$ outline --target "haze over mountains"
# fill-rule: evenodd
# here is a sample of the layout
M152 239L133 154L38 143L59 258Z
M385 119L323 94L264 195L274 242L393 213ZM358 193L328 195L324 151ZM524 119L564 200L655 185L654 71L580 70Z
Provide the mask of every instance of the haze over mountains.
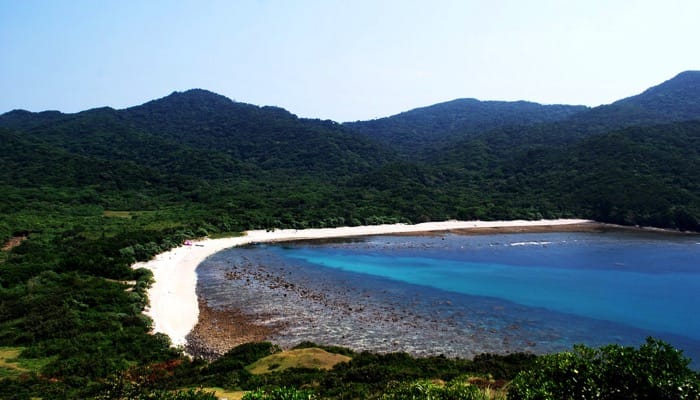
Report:
M83 201L107 209L147 209L185 202L200 204L217 215L233 219L237 228L369 223L390 220L411 220L531 218L575 216L611 222L698 230L700 217L700 184L696 174L700 169L700 71L687 71L640 94L597 108L578 106L458 99L375 120L344 123L299 118L284 109L239 103L200 88L177 93L128 109L99 108L76 113L13 111L0 116L0 186L22 197L28 190L49 188L67 195L57 196L68 202ZM4 211L13 206L5 200Z

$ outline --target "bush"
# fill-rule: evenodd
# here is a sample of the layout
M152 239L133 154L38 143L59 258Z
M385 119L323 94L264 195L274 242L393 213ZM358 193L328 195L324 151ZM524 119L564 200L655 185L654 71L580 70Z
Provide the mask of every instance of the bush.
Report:
M682 356L681 352L668 344L649 337L645 344L638 349L616 345L610 345L594 349L582 345L574 346L573 351L549 355L540 357L532 368L518 374L511 384L507 398L514 400L549 399L553 398L568 399L653 399L657 400L674 399L700 399L700 377L688 367L690 360Z
M190 388L188 389L168 390L153 387L155 382L162 379L162 375L167 373L164 369L146 367L115 375L108 377L96 393L82 396L80 398L93 398L97 400L217 400L215 393L201 389Z
M382 400L401 400L405 399L422 400L487 400L490 398L485 393L475 386L463 381L455 380L446 385L441 385L430 381L422 380L411 382L400 382L390 385L382 396Z
M292 388L283 387L281 388L276 388L269 390L258 389L258 390L247 393L243 396L242 400L313 400L317 398L311 391L303 390Z

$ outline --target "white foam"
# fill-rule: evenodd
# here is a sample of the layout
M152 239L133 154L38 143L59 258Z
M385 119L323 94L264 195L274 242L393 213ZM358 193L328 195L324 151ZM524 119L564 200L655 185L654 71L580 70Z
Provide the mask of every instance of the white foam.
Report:
M553 243L549 241L530 241L528 242L517 242L509 244L509 246L542 246L547 245Z

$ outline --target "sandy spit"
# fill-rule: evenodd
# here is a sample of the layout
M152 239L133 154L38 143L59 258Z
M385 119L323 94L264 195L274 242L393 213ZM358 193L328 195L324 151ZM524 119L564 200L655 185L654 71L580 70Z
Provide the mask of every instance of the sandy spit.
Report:
M455 221L433 222L412 225L400 224L314 229L298 230L290 229L270 231L260 230L246 231L244 236L218 239L206 239L182 246L160 254L150 261L133 264L132 268L147 268L153 272L155 281L148 291L150 306L143 312L154 321L153 332L167 334L174 346L185 346L188 333L196 326L199 315L199 306L196 290L197 276L196 267L209 256L223 250L233 247L252 243L378 235L443 231L456 231L481 230L488 228L558 227L570 225L591 223L593 221L578 219L560 219L531 221L520 220L508 221Z

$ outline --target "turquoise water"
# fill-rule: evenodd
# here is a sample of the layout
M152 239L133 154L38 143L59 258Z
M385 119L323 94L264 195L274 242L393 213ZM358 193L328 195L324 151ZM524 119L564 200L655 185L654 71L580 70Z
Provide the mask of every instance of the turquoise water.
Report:
M439 252L427 250L419 251L388 245L405 242L406 238L372 240L380 246L373 248L308 246L287 248L283 256L306 261L314 265L371 275L463 294L494 297L529 306L541 307L570 314L611 321L657 332L668 332L700 340L700 319L698 311L700 304L700 247L695 238L683 239L642 235L539 234L533 235L468 237L452 236L438 238ZM424 245L435 239L413 238Z
M498 350L546 352L564 350L576 343L595 345L610 343L640 345L646 336L655 336L671 343L693 359L696 369L700 363L700 236L616 232L612 233L551 233L462 236L449 234L437 236L380 236L320 243L310 242L252 246L223 252L209 260L209 266L198 269L200 294L220 304L272 313L269 304L280 304L281 298L260 297L260 289L250 289L246 280L238 284L221 278L219 270L229 270L235 266L253 271L264 269L266 276L278 274L298 286L317 288L341 303L376 310L365 322L346 321L347 316L335 317L338 325L345 324L358 336L363 329L372 332L356 340L342 335L328 334L336 323L332 319L321 329L304 328L305 337L354 346L382 335L384 341L402 335L401 342L418 352L444 344L440 351L458 356ZM413 315L420 326L434 327L431 334L410 333L372 322L387 311L402 315ZM278 314L303 313L304 307L295 308L291 299L286 309ZM315 315L327 314L327 308L319 308ZM274 296L279 289L274 289L264 296Z

